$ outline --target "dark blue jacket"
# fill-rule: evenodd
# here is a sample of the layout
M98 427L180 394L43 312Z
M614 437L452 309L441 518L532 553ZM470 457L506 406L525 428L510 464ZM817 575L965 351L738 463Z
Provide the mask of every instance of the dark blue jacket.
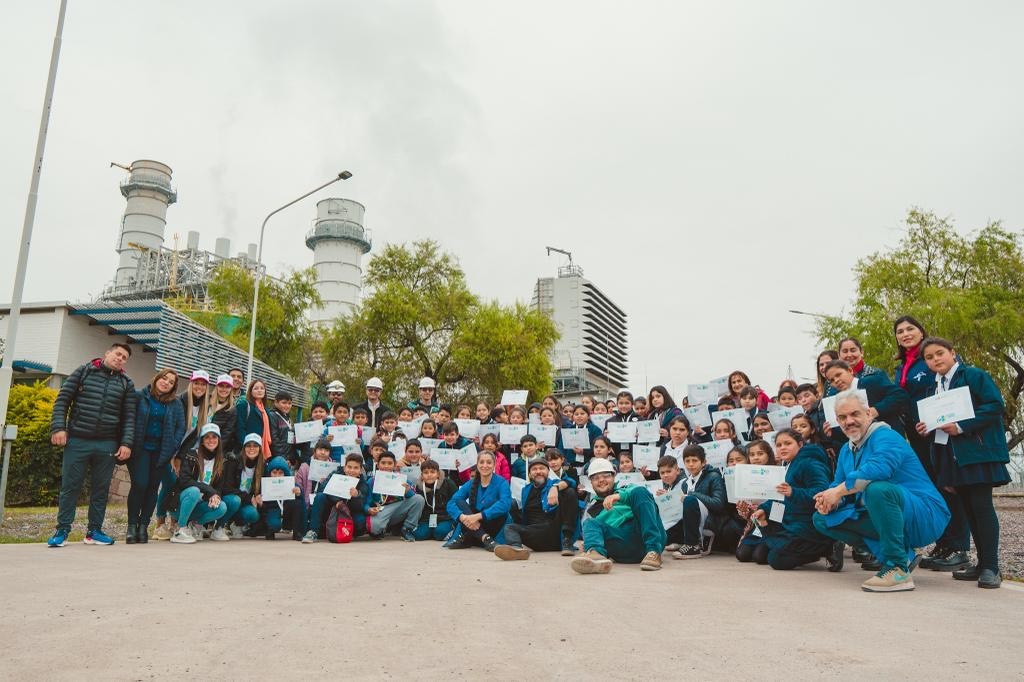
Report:
M170 461L182 440L185 433L184 413L179 400L175 399L167 402L163 420L161 439L158 451L157 465L161 467ZM132 459L145 456L144 445L147 426L151 409L151 388L147 385L141 390L136 392L136 403L134 432L137 436L132 451Z
M560 429L558 433L557 441L557 445L562 451L566 466L576 465L587 462L593 455L592 448L584 448L582 451L583 462L576 462L576 453L570 448L564 447L562 443L562 430L573 430L577 428L574 422L571 426ZM597 425L592 422L588 421L586 425L591 446L596 438L602 435L602 431Z
M886 423L895 431L901 435L905 435L905 421L910 418L910 398L905 390L891 382L885 372L864 373L858 380L857 388L865 390L868 397L869 405L877 411L879 415L878 419Z
M807 444L802 447L786 469L785 481L792 487L792 495L783 501L785 509L780 533L776 523L769 524L769 531L766 535L766 541L770 547L783 545L790 539L796 537L824 543L829 542L815 530L812 520L815 510L814 495L830 487L831 472L828 457L822 448L813 444ZM760 506L768 515L771 505L771 501L767 501Z
M950 436L949 443L958 466L987 462L1004 463L1009 462L1009 453L1005 436L1003 417L1005 406L998 388L988 373L978 368L961 364L950 380L948 389L968 387L970 391L975 413L975 418L957 422L963 434ZM937 387L933 384L929 395L934 395Z
M236 435L240 443L244 441L245 437L250 434L257 434L263 437L263 422L261 414L257 406L243 398L238 400L235 407L237 419L237 424ZM265 403L264 407L268 412L268 422L270 409Z

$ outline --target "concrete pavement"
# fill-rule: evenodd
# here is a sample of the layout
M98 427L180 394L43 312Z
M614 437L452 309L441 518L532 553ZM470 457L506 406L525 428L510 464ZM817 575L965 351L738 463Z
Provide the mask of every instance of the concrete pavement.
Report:
M0 679L139 679L161 677L220 679L285 678L329 674L351 678L575 679L596 676L623 679L729 676L794 680L865 676L869 679L1021 679L1024 667L1019 651L1024 589L1010 584L990 592L930 571L915 572L916 592L868 595L858 588L868 574L855 565L836 575L825 572L823 564L786 573L740 563L722 554L695 561L666 561L660 573L642 573L637 566L616 565L608 576L575 576L557 553L535 554L529 561L504 563L482 550L441 551L439 543L361 540L351 545L303 545L283 538L276 541L244 540L183 546L152 542L145 546L1 546Z

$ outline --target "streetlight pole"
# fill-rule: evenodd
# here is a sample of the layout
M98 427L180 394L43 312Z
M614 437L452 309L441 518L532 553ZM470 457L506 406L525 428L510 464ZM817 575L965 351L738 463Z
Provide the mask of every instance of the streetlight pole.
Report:
M338 181L352 178L352 173L345 170L329 181L276 209L267 215L261 226L258 248L258 252L254 282L254 293L249 341L247 372L246 379L252 381L255 336L258 304L258 297L262 272L262 251L264 234L267 223L272 216L300 201Z
M7 482L11 443L16 435L16 427L8 427L6 421L13 374L13 364L16 358L18 328L27 266L27 261L33 229L43 158L46 142L57 69L59 60L67 0L61 0L51 55L51 59L36 147L29 193L27 200L8 322L3 365L0 369L0 430L4 444L2 470L0 474L0 520L2 520Z
M819 313L807 312L793 309L789 309L788 312L794 314L799 315L808 316L820 319L829 319L829 316L824 314Z

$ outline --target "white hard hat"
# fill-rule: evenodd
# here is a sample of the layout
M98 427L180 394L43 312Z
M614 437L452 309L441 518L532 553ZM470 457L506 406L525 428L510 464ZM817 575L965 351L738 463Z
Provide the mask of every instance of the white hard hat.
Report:
M338 380L334 380L327 385L327 391L332 392L344 392L345 388L344 384Z
M590 462L587 473L590 477L600 473L606 473L615 474L615 470L612 464L609 460L601 458L592 458Z
M425 376L420 381L418 387L422 389L425 388L436 389L436 384L433 378Z
M381 379L377 377L371 377L366 383L366 388L374 388L378 389L383 390L383 384Z

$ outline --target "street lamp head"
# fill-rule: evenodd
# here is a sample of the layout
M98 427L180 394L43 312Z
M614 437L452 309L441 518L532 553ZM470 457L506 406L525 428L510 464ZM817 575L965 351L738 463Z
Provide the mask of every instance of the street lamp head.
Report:
M338 174L338 178L342 180L346 180L352 177L352 173L346 170L344 171L343 171Z

